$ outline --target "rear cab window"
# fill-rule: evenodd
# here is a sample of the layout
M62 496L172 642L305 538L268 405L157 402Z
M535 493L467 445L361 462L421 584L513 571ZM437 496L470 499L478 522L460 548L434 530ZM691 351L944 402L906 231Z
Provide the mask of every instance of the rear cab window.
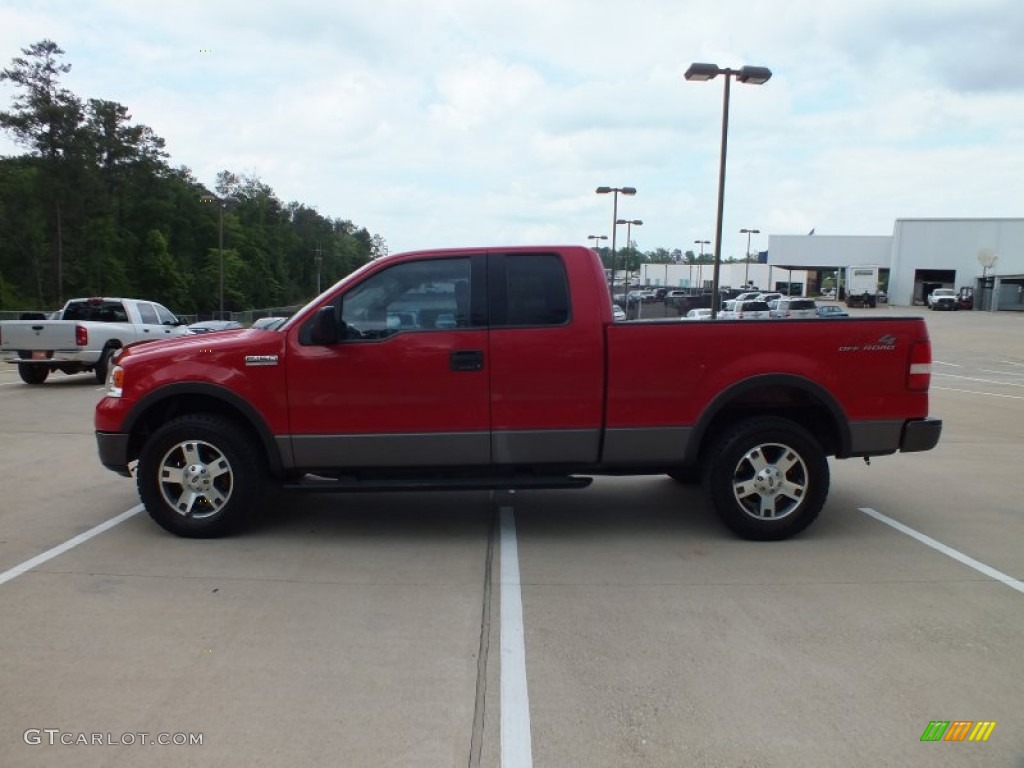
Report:
M62 320L98 322L118 322L125 323L129 321L127 313L122 303L118 301L98 300L84 300L69 303L62 314Z
M571 318L571 301L567 273L560 255L552 253L493 255L489 267L491 327L530 327L567 325Z

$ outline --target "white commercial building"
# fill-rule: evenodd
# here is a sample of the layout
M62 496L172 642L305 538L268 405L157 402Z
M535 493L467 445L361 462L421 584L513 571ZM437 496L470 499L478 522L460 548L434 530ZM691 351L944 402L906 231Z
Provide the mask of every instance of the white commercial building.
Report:
M887 279L889 303L907 306L923 303L926 296L934 287L973 288L975 292L975 309L1024 310L1024 219L897 219L891 236L769 235L768 264L778 269L809 270L808 291L815 293L823 277L847 266L878 265Z

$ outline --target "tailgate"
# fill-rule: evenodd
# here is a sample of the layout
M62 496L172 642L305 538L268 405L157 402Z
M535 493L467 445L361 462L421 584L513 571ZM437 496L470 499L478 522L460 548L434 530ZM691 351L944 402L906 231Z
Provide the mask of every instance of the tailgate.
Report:
M77 350L76 339L75 322L71 321L20 320L0 322L0 349L4 352L50 350Z

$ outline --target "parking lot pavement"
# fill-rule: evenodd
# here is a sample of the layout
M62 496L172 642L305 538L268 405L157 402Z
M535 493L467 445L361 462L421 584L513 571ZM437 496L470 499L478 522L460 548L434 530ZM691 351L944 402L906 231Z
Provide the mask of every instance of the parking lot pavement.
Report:
M420 500L385 495L359 498L339 510L334 499L286 499L303 509L271 517L246 536L214 542L184 541L165 534L142 514L2 587L0 600L6 628L0 637L0 696L8 705L0 765L47 766L73 754L73 765L450 765L464 762L473 724L489 504L476 498L441 496ZM25 729L57 729L66 734L151 734L199 734L201 746L54 746L23 743Z
M1024 517L1020 513L1024 364L1024 317L978 313L923 313L929 320L936 356L932 412L945 421L938 449L921 454L832 462L832 492L821 519L796 540L769 544L738 541L716 522L701 491L661 478L599 478L588 491L508 494L492 501L486 494L275 496L275 508L244 535L216 541L183 541L166 534L141 513L0 585L0 696L10 713L0 734L0 765L501 765L505 749L538 765L622 766L1020 765L1024 742L1020 700L1023 593L861 510L873 510L1019 583L1024 577ZM100 468L91 434L91 410L99 394L90 377L58 377L35 389L0 370L0 573L138 505L133 484ZM28 729L72 734L203 734L201 746L26 744ZM996 721L987 743L921 743L930 722ZM512 556L496 520L501 511L514 520L516 579L505 573ZM523 666L523 690L511 686L517 633ZM518 598L522 609L518 627L502 614ZM515 704L526 704L518 722L506 721Z

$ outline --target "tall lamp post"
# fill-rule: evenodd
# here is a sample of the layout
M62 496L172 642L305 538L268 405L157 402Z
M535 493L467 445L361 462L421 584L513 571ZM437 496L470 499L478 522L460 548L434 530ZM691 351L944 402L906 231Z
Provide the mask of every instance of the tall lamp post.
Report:
M744 289L745 291L749 283L749 266L751 253L750 249L751 235L760 233L760 229L741 229L740 234L745 233L749 236L747 237L746 260Z
M314 255L314 260L316 268L316 295L321 294L321 270L323 259L322 247L319 240L317 243L317 248L313 251Z
M625 224L627 227L627 243L626 248L628 251L631 247L631 226L635 225L639 226L643 224L643 221L638 219L631 220L617 219L615 224L620 225ZM627 260L626 265L627 279L628 277L628 262Z
M704 245L710 245L711 241L703 240L695 240L694 243L699 245L698 274L698 288L702 290L702 262L704 254Z
M588 239L594 242L592 246L595 251L598 249L599 241L608 239L608 235L589 235Z
M627 243L626 248L628 253L631 248L631 225L642 225L644 221L637 219L632 220L616 219L616 225L626 224L627 228ZM627 312L631 301L629 299L630 291L629 265L628 256L624 259L625 265L626 279L625 294ZM639 319L642 309L641 301L638 297L637 304L637 316ZM638 284L639 282L639 268L638 270Z
M618 188L606 186L600 186L595 189L597 194L602 194L613 193L613 201L612 234L611 257L611 269L610 292L614 300L615 263L617 220L617 199L619 194L631 196L636 194L637 190L633 187L624 187Z
M219 314L218 319L224 319L224 259L223 236L223 226L225 201L221 198L211 195L205 195L200 198L201 202L210 203L217 203L219 215L218 238L219 260Z
M713 320L717 315L719 300L719 283L724 202L724 191L726 164L730 87L731 80L734 75L739 82L760 85L768 81L773 76L769 68L758 66L743 66L739 69L721 68L714 64L702 63L692 63L683 76L688 81L708 81L720 74L725 76L724 83L723 110L722 124L716 233L713 275L713 293L711 315Z

